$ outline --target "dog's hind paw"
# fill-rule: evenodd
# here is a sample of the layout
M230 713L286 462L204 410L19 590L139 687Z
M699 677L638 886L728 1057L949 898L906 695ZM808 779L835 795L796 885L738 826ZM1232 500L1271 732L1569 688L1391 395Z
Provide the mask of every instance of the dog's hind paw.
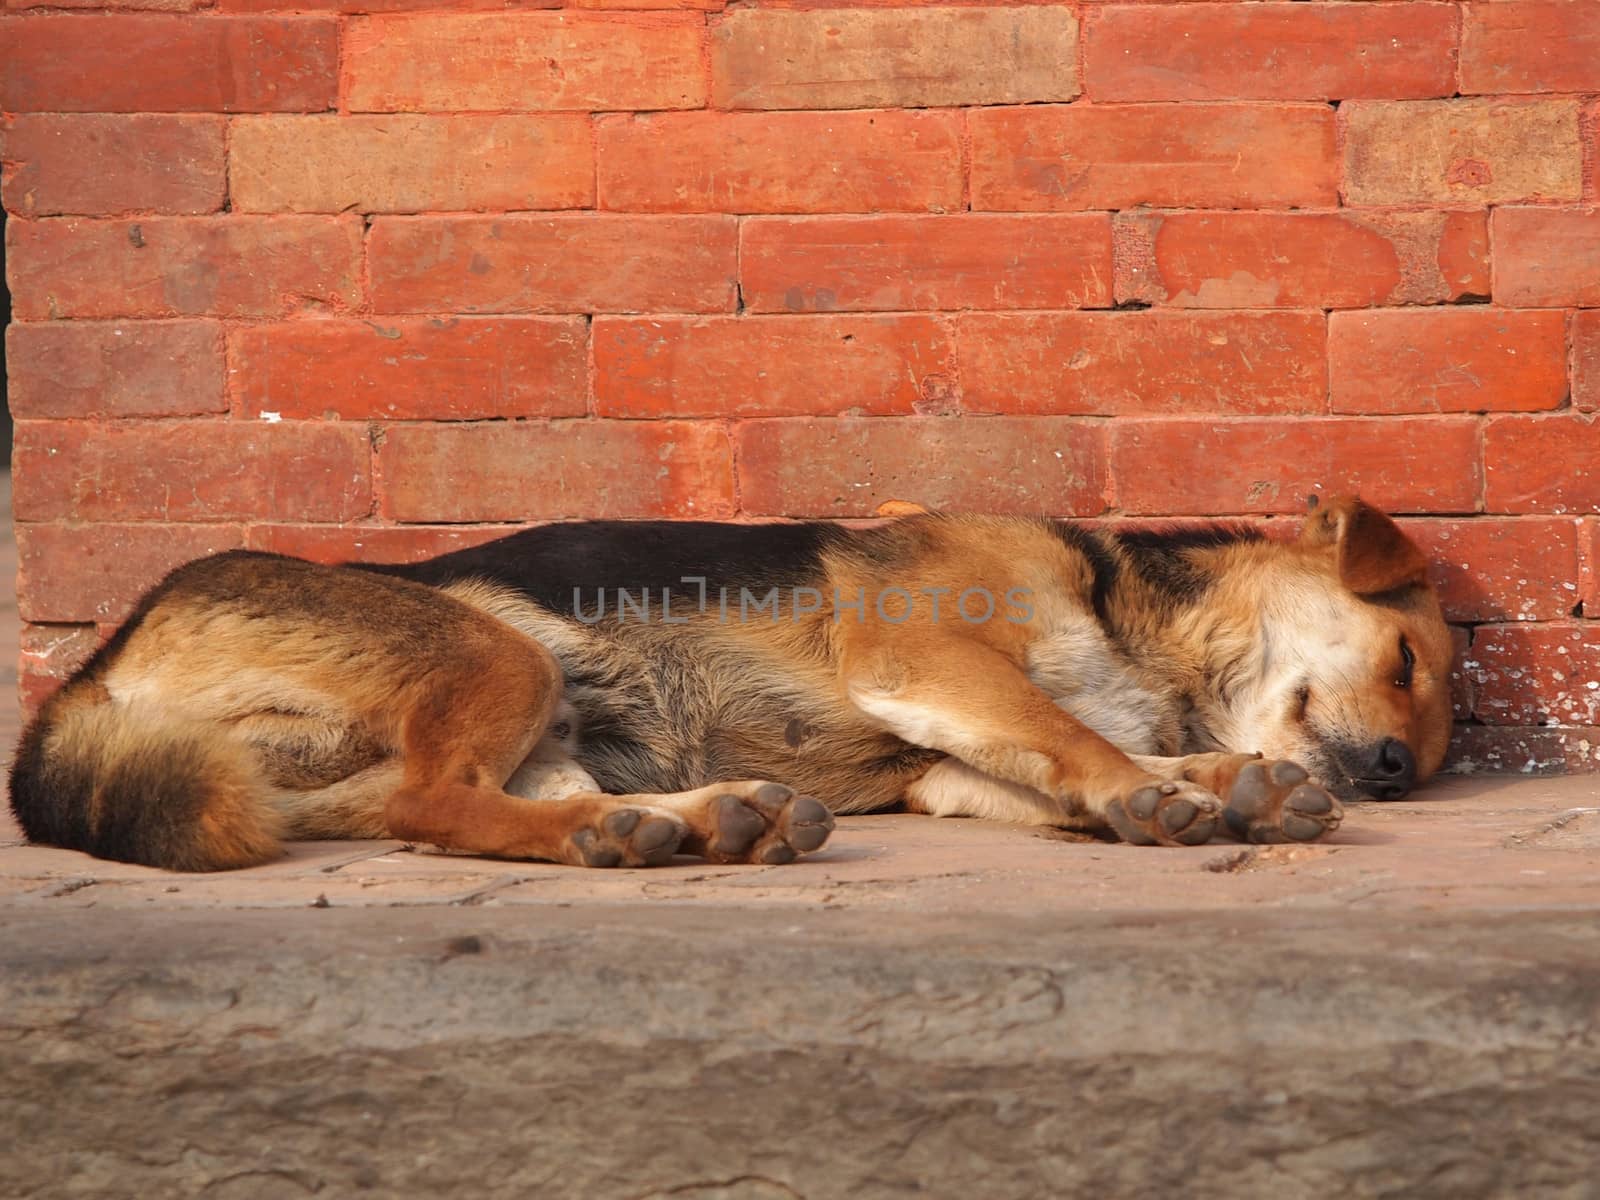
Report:
M1189 782L1152 780L1134 790L1125 797L1112 801L1106 808L1106 820L1123 840L1136 845L1200 845L1212 839L1221 818L1221 805L1216 796Z
M1311 842L1339 827L1343 812L1339 802L1325 789L1310 780L1308 772L1293 762L1281 760L1272 762L1252 761L1243 766L1227 791L1223 819L1229 831L1242 840L1257 843Z
M567 835L565 860L573 865L606 868L623 866L632 867L663 865L671 859L689 832L678 816L657 809L630 805L619 805Z
M716 785L700 809L683 813L691 828L691 837L684 847L685 853L700 854L717 863L747 862L774 865L792 862L799 854L820 849L834 829L834 816L821 802L776 782L754 782Z

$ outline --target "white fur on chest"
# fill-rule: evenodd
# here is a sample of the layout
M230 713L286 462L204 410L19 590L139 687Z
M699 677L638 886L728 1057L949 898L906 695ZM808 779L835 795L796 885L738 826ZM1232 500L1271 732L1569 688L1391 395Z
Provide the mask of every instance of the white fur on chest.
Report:
M1062 618L1052 630L1029 645L1026 667L1030 680L1053 698L1058 706L1128 754L1154 754L1161 750L1158 731L1171 722L1176 703L1144 685L1116 651L1114 645L1093 618L1083 615Z

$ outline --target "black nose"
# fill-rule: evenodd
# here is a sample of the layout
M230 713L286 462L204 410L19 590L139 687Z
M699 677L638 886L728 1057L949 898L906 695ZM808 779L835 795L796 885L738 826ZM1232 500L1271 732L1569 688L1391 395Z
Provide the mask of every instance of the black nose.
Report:
M1369 778L1362 781L1374 797L1381 800L1393 800L1405 796L1414 784L1416 776L1416 761L1406 743L1394 738L1388 738L1379 744L1369 767Z

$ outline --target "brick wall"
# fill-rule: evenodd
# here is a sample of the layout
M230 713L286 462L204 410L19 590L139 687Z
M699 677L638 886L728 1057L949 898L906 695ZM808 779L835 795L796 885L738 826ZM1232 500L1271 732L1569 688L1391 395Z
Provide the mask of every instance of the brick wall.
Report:
M1600 207L1600 4L1593 0L1408 0L971 4L550 0L7 0L0 22L13 390L26 697L35 701L168 565L240 544L326 557L409 557L456 547L522 521L572 516L861 517L887 497L998 511L1086 515L1290 514L1311 490L1357 489L1397 513L1434 554L1461 642L1461 755L1494 765L1596 767L1600 729Z

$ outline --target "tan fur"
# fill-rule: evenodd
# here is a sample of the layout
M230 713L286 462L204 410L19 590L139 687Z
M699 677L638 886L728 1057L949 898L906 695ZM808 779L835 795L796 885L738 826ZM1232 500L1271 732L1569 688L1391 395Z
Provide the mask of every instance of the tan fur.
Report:
M832 823L824 808L859 813L902 802L920 811L1105 829L1139 843L1201 842L1220 829L1261 840L1319 837L1361 786L1361 758L1398 744L1416 760L1404 786L1437 770L1449 736L1449 637L1417 552L1386 517L1350 498L1312 514L1299 540L1199 543L1150 571L1134 545L1024 519L934 515L900 501L885 506L898 520L824 548L808 581L824 596L895 594L885 611L868 600L859 620L826 609L730 620L712 608L676 619L584 623L507 584L473 576L438 585L266 556L230 554L184 567L152 594L122 636L64 689L25 737L12 787L41 838L164 865L213 868L263 860L278 837L394 836L481 854L605 865L657 863L679 850L724 861L780 862L822 844ZM143 824L117 843L91 779L158 744L183 748L203 769L167 764L144 790L192 819ZM76 780L82 807L55 813L35 782ZM963 619L959 594L981 588L997 606L986 620ZM1413 679L1400 683L1402 636L1417 658Z

